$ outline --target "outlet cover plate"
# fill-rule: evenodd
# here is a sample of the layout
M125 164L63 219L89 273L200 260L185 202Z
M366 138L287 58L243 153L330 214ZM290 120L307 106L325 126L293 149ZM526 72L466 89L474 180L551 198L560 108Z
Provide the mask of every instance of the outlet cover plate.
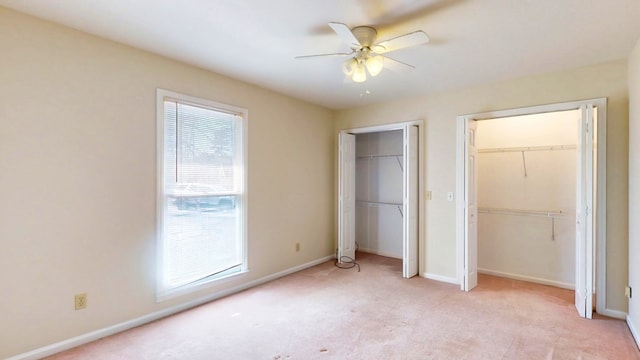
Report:
M81 293L83 294L79 294L75 295L75 310L79 310L86 309L87 305L87 294L85 293Z

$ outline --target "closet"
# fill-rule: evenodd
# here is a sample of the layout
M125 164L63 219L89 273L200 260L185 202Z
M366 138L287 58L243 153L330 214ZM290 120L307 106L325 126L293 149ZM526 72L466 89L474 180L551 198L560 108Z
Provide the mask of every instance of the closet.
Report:
M575 283L576 229L576 158L577 125L580 117L580 110L558 112L478 121L476 143L478 147L478 272L552 285L572 289Z
M403 180L404 176L403 129L386 131L356 134L355 192L356 196L355 217L355 237L358 248L362 251L399 259L403 259Z

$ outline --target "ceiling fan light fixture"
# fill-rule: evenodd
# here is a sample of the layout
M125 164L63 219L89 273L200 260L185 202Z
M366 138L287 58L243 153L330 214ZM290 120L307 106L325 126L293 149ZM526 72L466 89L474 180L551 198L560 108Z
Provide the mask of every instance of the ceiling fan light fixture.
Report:
M344 61L342 65L342 69L343 73L347 76L352 76L354 73L358 65L358 62L356 58L351 58L345 61Z
M357 83L365 82L366 80L366 73L365 66L363 62L357 62L357 66L355 68L352 76L352 80Z
M375 77L383 70L386 54L398 50L423 44L429 42L429 37L421 30L416 31L397 36L377 43L377 30L369 26L360 26L352 28L343 23L337 22L328 22L331 29L342 39L344 43L348 44L351 51L347 52L299 56L295 59L311 58L329 56L347 56L350 58L342 63L342 71L345 75L345 81L364 82L367 80L367 71L371 77ZM415 68L412 65L390 58L388 59L393 62L411 68Z
M379 54L382 53L386 52L386 48L382 45L376 44L371 47L371 51L372 51Z
M383 69L383 57L379 55L377 55L367 58L365 62L366 68L371 76L374 77L378 75Z

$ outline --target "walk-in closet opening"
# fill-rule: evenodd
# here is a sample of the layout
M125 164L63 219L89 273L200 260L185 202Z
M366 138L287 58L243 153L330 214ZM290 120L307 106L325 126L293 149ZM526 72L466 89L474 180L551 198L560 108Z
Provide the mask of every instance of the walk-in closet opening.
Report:
M606 145L606 98L570 102L458 116L457 159L457 202L456 206L458 279L462 290L470 291L477 285L479 272L574 289L576 310L581 317L591 318L594 308L600 314L609 315L606 305Z
M418 195L423 191L421 183L422 174L419 164L419 155L421 151L420 130L421 122L417 121L341 131L339 135L338 247L337 258L339 262L356 260L356 250L403 260L402 277L409 278L419 274L419 239L423 231L424 223L419 214L423 212L424 205Z
M478 238L478 273L482 273L571 289L575 288L576 233L575 229L576 211L576 158L577 125L581 115L579 110L565 111L478 121L476 136L477 154Z

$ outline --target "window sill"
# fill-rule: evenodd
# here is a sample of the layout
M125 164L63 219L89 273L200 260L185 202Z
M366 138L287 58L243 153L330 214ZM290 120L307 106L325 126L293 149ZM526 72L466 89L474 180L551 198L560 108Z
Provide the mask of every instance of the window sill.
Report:
M185 295L191 294L217 285L232 281L244 276L249 272L248 269L244 269L237 272L223 276L217 277L206 278L199 281L183 285L182 286L170 289L157 291L156 298L156 303L160 303L169 300Z

